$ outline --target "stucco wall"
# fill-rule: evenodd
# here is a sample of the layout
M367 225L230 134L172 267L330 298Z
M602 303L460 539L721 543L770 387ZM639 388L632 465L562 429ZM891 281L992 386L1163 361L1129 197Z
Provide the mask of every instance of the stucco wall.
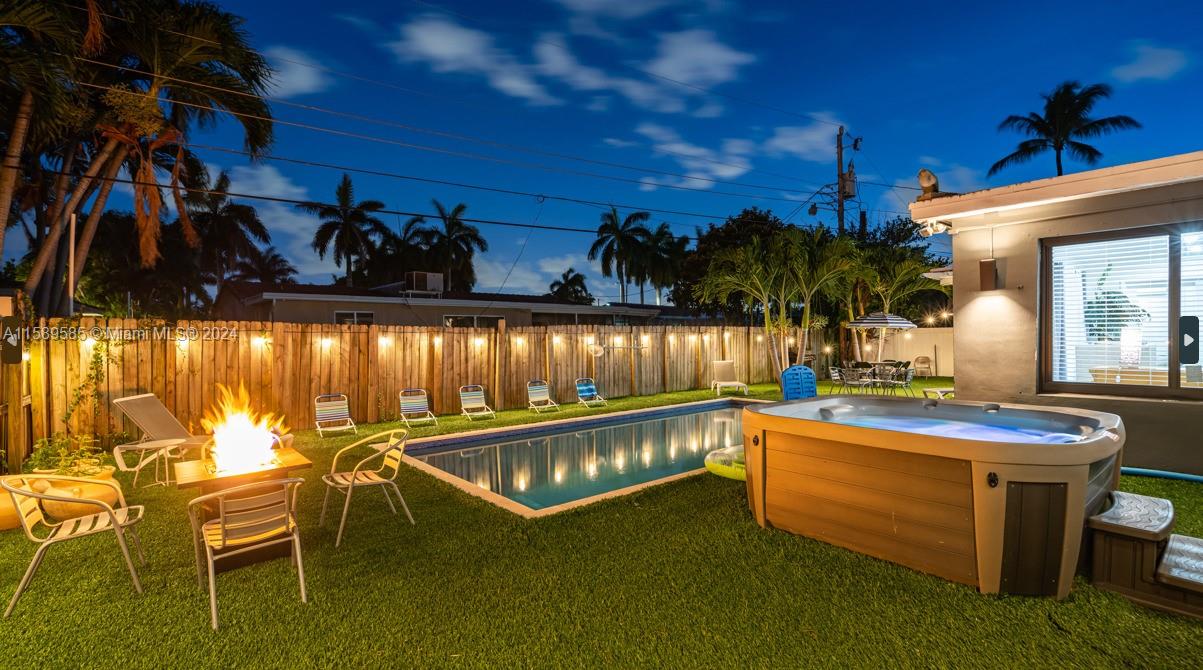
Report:
M957 221L953 238L956 380L958 399L1070 406L1118 413L1128 429L1125 464L1203 474L1203 403L1195 402L1039 393L1038 346L1040 239L1152 225L1203 221L1203 184L1194 182L990 214ZM979 259L997 258L1000 289L980 290Z

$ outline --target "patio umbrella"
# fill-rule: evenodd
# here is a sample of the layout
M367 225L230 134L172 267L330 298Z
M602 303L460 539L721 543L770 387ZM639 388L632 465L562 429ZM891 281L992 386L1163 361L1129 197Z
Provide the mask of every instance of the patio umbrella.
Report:
M874 312L858 318L848 323L847 327L853 329L879 329L879 358L884 356L884 341L886 331L891 329L904 330L916 328L916 324L900 316L881 312Z

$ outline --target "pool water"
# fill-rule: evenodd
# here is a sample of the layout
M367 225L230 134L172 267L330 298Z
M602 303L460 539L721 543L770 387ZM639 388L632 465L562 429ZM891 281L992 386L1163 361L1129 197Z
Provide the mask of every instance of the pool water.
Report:
M983 423L927 417L847 414L830 419L840 424L871 428L970 440L1017 443L1030 443L1059 444L1079 442L1082 436L1014 425Z
M533 509L542 509L699 469L706 454L714 449L741 444L741 409L724 408L668 416L594 428L568 430L416 457L434 467Z

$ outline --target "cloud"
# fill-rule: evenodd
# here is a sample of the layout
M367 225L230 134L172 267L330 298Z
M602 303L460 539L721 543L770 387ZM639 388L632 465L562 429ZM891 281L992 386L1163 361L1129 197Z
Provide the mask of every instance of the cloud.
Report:
M334 85L333 78L327 73L317 68L321 67L320 63L304 52L287 46L278 45L266 48L263 52L273 69L271 92L276 97L287 98L325 91Z
M617 148L629 148L639 146L639 143L634 141L626 140L618 138L607 137L602 139L602 142L610 146Z
M627 20L643 17L682 2L682 0L554 0L573 13L600 17Z
M757 60L754 55L736 50L722 43L711 30L693 29L672 33L660 34L656 56L644 66L654 74L690 85L706 88L736 79L740 68Z
M302 281L328 282L333 274L341 274L328 253L324 261L312 250L312 238L318 226L318 219L302 213L290 204L248 199L247 204L253 205L272 236L272 242L297 269ZM298 200L313 200L307 188L294 182L272 165L259 164L236 166L230 169L231 191L236 192Z
M811 162L828 162L834 158L834 131L831 124L839 122L829 113L817 113L815 122L804 126L784 126L775 128L772 135L764 142L764 150L774 157L790 156Z
M423 15L400 26L400 39L385 44L402 62L422 62L438 73L458 73L483 76L493 88L507 95L523 99L534 105L554 105L562 102L546 90L534 77L530 67L519 62L512 54L496 45L492 36L487 33L462 26L449 19L434 15Z
M376 22L363 16L347 13L337 13L332 16L337 19L342 21L362 31L371 33L379 31L379 27Z
M712 179L727 180L737 178L752 169L749 157L756 149L756 142L740 139L724 139L718 149L712 149L686 141L676 130L656 123L644 122L636 127L635 132L651 140L654 155L670 157L683 169L688 178L668 177L643 177L639 190L650 191L661 185L688 186L694 188L708 188L714 186Z
M576 90L592 92L613 92L623 96L638 107L666 113L678 112L684 110L684 104L679 93L666 91L662 86L637 79L610 75L601 69L581 63L568 48L563 36L556 34L545 34L540 37L533 47L536 71L542 76L556 79Z
M486 254L475 256L473 263L477 278L476 290L482 292L497 292L538 295L547 293L549 281L528 262L519 262L515 264L512 260L495 260Z
M1187 68L1190 62L1190 58L1187 52L1177 49L1156 46L1147 42L1136 42L1128 47L1133 59L1112 69L1111 74L1113 78L1123 83L1132 83L1146 80L1163 81L1171 79Z

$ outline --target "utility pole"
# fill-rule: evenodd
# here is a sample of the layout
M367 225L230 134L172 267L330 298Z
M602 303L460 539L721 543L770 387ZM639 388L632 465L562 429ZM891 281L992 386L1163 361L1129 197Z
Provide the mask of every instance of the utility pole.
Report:
M837 202L837 234L842 237L845 233L844 183L843 140L845 129L841 124L838 129L836 138L837 166L836 198Z

